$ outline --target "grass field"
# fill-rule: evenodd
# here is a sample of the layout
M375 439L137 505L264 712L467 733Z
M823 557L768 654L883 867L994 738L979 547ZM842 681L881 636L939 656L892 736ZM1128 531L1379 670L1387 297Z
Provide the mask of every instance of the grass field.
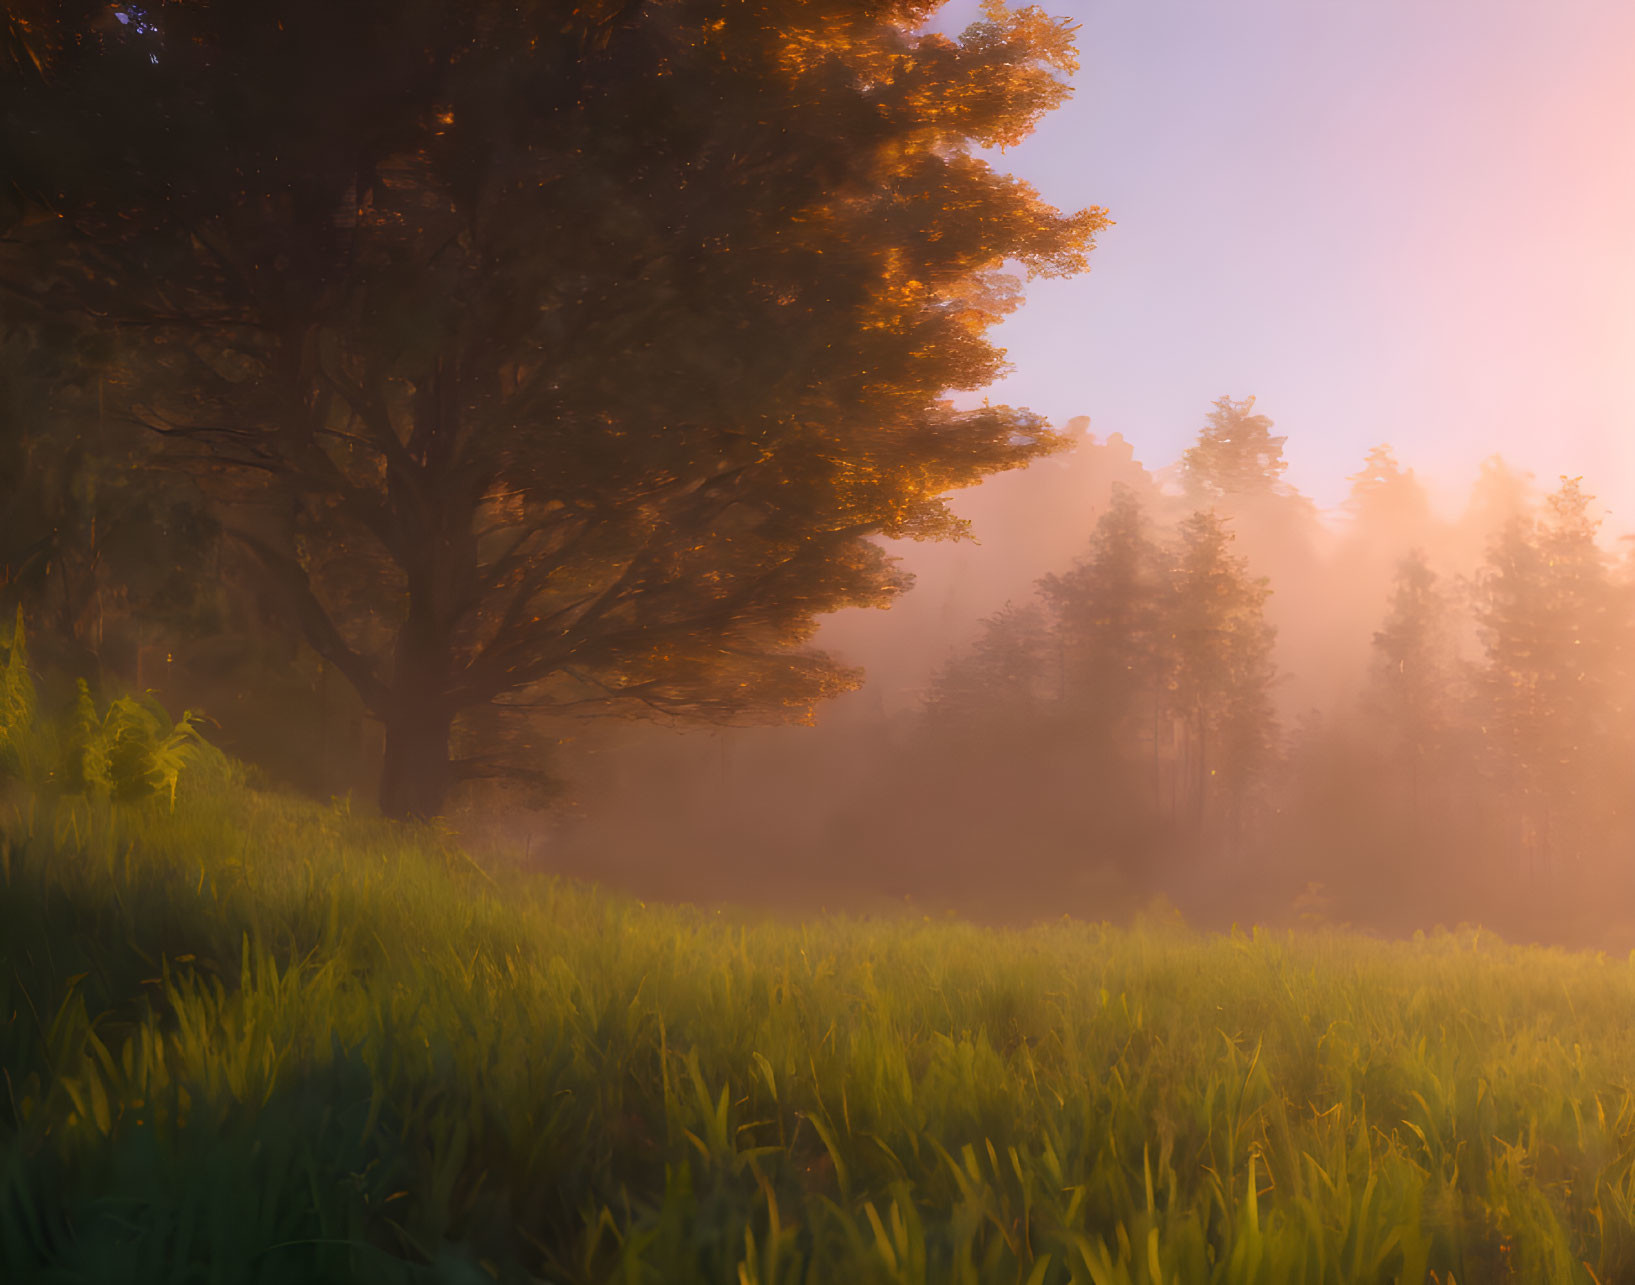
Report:
M178 799L128 804L12 793L0 855L0 1280L27 1281L819 1282L1610 1282L1635 1280L1635 967L1625 960L1510 947L1473 931L1393 944L1344 935L1195 935L1166 922L1122 930L1065 922L1005 933L951 922L820 920L800 925L623 901L577 885L480 868L443 840L249 789L227 762L210 755L183 776Z

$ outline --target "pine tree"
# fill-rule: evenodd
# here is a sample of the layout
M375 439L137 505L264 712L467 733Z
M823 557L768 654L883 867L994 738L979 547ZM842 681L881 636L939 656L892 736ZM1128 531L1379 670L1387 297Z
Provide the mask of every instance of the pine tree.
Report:
M1426 777L1445 741L1451 720L1450 693L1454 664L1450 600L1420 548L1399 560L1386 620L1373 636L1373 659L1368 702L1384 728L1391 760L1406 777L1411 813L1417 822L1423 811Z
M1454 546L1452 552L1466 565L1483 562L1488 550L1511 520L1530 518L1536 497L1531 474L1511 467L1500 455L1493 455L1482 461L1478 475L1472 486L1465 508L1454 529Z
M1231 497L1246 498L1277 493L1287 464L1283 457L1284 437L1271 435L1273 424L1268 417L1252 413L1255 402L1253 395L1238 402L1225 395L1216 401L1196 444L1184 453L1181 465L1183 485L1189 502L1200 508Z
M1217 803L1224 806L1229 834L1240 832L1249 799L1274 754L1277 730L1270 692L1276 676L1273 649L1275 633L1263 616L1270 585L1249 575L1245 561L1229 552L1233 535L1213 512L1199 511L1180 524L1165 619L1169 656L1169 708L1183 727L1185 763L1178 777L1186 781L1186 805L1200 829L1207 823Z
M1429 498L1411 468L1402 468L1389 445L1382 444L1369 449L1362 470L1346 479L1352 484L1345 506L1352 517L1357 533L1365 539L1381 536L1412 539L1422 534L1431 517Z
M1498 782L1514 802L1520 846L1536 870L1581 857L1591 836L1586 801L1604 794L1598 779L1608 760L1619 603L1605 555L1595 539L1600 520L1593 517L1578 478L1562 478L1562 486L1546 500L1543 517L1513 516L1493 540L1478 585L1477 617L1486 651L1478 680L1491 763Z
M971 650L949 662L933 678L923 706L928 728L943 735L978 736L1035 725L1043 708L1051 699L1051 648L1043 613L1035 604L1007 605L986 620Z
M1596 539L1600 521L1589 512L1592 498L1583 491L1580 478L1562 477L1560 487L1547 498L1538 542L1547 578L1550 605L1547 640L1551 663L1544 676L1543 698L1551 717L1553 734L1545 760L1546 786L1551 809L1550 831L1561 856L1576 860L1584 856L1592 837L1586 827L1604 793L1601 780L1616 729L1611 717L1614 706L1613 668L1621 632L1609 560Z
M1097 522L1087 554L1070 570L1041 578L1038 589L1050 612L1060 651L1062 701L1065 709L1098 734L1113 735L1126 730L1129 720L1144 713L1150 721L1155 684L1161 681L1162 655L1158 634L1163 582L1162 554L1150 533L1150 521L1138 495L1125 485L1115 484L1108 509Z

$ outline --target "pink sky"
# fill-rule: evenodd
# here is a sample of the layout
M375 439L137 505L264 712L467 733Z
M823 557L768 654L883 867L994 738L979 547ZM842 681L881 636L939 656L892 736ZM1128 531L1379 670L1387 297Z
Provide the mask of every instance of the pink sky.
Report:
M1635 3L1617 0L1056 0L1046 10L1082 22L1076 97L1021 147L995 160L1061 206L1106 205L1115 220L1081 279L1030 283L1027 304L998 334L1017 369L989 395L1065 420L1088 413L1099 436L1121 431L1150 466L1171 462L1192 439L1214 397L1252 395L1288 437L1289 480L1324 506L1338 502L1369 445L1389 440L1403 460L1460 498L1482 457L1498 451L1551 486L1559 473L1582 474L1613 510L1613 526L1635 530ZM937 27L960 28L978 6L958 0L938 15Z

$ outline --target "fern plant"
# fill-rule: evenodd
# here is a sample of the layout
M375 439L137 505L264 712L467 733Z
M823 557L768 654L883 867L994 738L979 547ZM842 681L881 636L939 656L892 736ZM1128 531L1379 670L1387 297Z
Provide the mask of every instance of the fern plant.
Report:
M165 795L173 809L180 775L211 748L198 731L199 715L187 710L174 724L157 701L127 696L116 698L100 713L86 680L79 680L74 711L67 724L38 718L38 698L29 663L24 616L19 607L11 639L0 661L0 782L13 779L37 790L127 803Z
M0 778L35 781L38 758L34 728L37 694L29 668L23 612L19 606L12 637L0 673Z
M197 729L198 715L188 710L173 725L157 703L126 696L114 699L100 716L86 681L79 680L73 734L68 743L63 783L68 792L106 798L116 802L134 802L165 794L174 809L177 785L182 771L195 760L206 744Z

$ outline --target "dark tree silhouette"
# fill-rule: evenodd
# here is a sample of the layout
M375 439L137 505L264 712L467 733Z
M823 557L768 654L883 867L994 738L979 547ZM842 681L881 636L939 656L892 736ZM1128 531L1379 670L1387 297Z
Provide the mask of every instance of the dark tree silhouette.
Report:
M1159 636L1164 583L1163 560L1140 497L1127 486L1115 483L1107 511L1099 518L1085 556L1066 572L1044 576L1038 590L1051 611L1061 654L1063 704L1091 727L1107 734L1124 729L1139 709L1150 719L1154 691L1162 680L1163 652Z
M1019 606L1009 603L984 621L979 635L968 652L949 661L933 678L925 699L924 712L929 728L940 735L987 736L1008 730L1036 731L1044 709L1055 697L1053 650L1042 611L1034 604Z
M1543 517L1513 516L1493 540L1477 580L1477 613L1485 654L1477 676L1483 723L1499 785L1516 813L1522 849L1537 869L1546 870L1585 851L1584 800L1597 792L1597 779L1615 757L1610 751L1615 703L1613 673L1620 628L1620 599L1595 534L1599 525L1576 478L1563 478L1559 489L1546 499Z
M1423 794L1427 776L1436 766L1454 718L1453 685L1455 674L1451 602L1422 550L1415 549L1398 563L1387 616L1373 637L1373 658L1368 698L1385 734L1392 764L1407 780L1410 814L1417 824L1424 808Z
M1276 724L1270 693L1276 674L1273 651L1275 632L1264 620L1264 605L1271 592L1267 581L1249 576L1244 560L1230 553L1231 532L1213 512L1196 512L1180 525L1165 619L1170 657L1170 708L1185 732L1186 802L1196 823L1203 826L1214 803L1225 805L1229 830L1238 830L1251 792L1275 750Z

